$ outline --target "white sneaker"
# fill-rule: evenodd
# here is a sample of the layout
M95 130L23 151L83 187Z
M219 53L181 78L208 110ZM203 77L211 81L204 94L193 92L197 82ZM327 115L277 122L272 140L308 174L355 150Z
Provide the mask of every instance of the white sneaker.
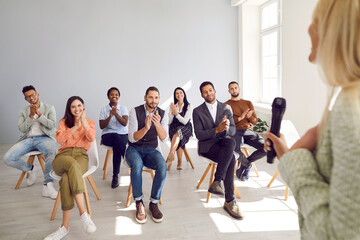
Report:
M56 199L58 193L55 189L52 182L49 182L45 185L43 185L42 194L43 197L48 197L52 199Z
M87 233L92 233L96 231L96 227L92 220L91 219L87 212L84 212L80 217L80 219L83 225L84 231Z
M35 182L36 178L35 169L35 165L32 166L34 166L32 170L27 172L28 173L27 184L29 186L33 185Z
M61 227L60 227L53 233L44 238L44 240L59 240L65 237L69 232L69 230L68 230L63 226Z

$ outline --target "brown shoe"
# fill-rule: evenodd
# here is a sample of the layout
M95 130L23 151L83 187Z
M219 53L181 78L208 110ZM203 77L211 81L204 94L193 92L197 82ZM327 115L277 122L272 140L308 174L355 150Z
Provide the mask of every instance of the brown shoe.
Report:
M223 207L229 214L231 216L237 219L243 219L244 217L235 199L229 202L230 203L225 202Z
M222 187L221 186L219 181L213 181L212 185L211 183L209 190L208 188L208 192L215 194L217 194L223 196L224 196L224 191Z
M146 212L145 214L145 209L144 205L142 201L136 201L136 214L135 219L138 223L142 224L146 222L147 221Z
M149 207L150 212L152 216L152 220L157 223L159 223L163 221L163 215L160 211L158 207L158 205L159 204L150 202Z

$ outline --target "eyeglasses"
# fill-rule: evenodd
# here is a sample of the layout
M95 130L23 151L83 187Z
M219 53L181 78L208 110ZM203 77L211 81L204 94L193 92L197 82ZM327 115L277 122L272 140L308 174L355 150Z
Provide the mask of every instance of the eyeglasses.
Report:
M25 95L25 99L30 100L28 99L32 99L31 98L36 96L37 92L34 93L30 95L26 96Z

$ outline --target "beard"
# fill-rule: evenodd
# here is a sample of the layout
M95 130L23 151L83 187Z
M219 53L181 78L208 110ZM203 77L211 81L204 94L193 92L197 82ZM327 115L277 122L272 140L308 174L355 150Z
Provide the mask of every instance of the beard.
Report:
M150 105L147 101L146 104L150 109L155 109L157 107L157 103L155 106Z
M209 103L213 102L215 98L214 96L212 99L209 99L205 98L205 101Z
M239 93L235 94L231 94L231 96L235 98L239 96Z

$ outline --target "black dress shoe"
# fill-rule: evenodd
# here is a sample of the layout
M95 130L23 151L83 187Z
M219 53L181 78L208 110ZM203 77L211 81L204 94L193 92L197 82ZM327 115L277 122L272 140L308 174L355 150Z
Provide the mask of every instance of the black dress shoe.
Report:
M242 163L240 167L240 168L236 170L236 175L238 179L241 179L242 176L244 171L246 168Z
M113 189L118 187L119 186L118 177L119 176L113 176L111 185L111 189L112 187Z

